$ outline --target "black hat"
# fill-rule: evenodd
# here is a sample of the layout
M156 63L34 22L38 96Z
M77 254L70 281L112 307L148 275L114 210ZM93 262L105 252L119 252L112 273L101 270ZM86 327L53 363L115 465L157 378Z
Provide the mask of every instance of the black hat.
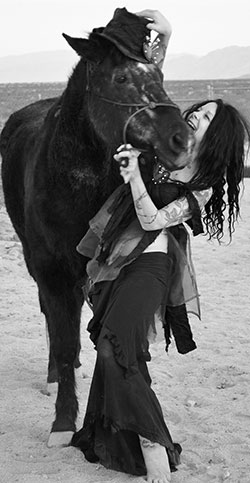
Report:
M149 62L148 61L143 52L143 44L147 42L147 40L150 36L150 31L146 26L148 22L148 19L136 15L127 11L126 8L117 8L111 21L105 27L94 29L92 33L107 39L115 45L123 54L132 59L145 63Z

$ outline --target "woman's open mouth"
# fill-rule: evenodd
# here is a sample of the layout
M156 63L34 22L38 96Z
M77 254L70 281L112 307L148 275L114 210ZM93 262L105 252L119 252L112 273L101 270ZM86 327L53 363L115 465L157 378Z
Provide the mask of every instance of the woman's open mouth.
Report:
M197 130L197 126L195 126L195 125L190 118L189 120L187 120L188 125L190 126L193 131L196 131Z

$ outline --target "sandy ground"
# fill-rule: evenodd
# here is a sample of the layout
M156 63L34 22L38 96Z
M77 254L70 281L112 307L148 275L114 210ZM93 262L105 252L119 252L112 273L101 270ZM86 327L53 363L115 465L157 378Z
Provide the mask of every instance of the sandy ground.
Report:
M167 423L175 441L183 445L182 464L172 478L172 483L207 483L211 482L250 483L250 387L249 361L250 351L249 314L250 253L249 237L250 223L250 179L246 179L242 205L242 218L231 245L219 247L217 243L209 243L201 236L193 240L193 254L201 294L202 310L202 323L193 317L191 321L198 349L186 356L179 355L172 343L168 355L164 352L164 342L157 342L152 347L152 361L149 369L153 377L153 387L161 402ZM99 465L87 463L79 450L71 447L60 449L48 449L46 444L53 418L55 395L46 396L47 345L44 319L39 311L36 286L28 274L22 256L20 243L14 234L4 207L0 207L0 270L1 276L0 341L0 402L0 482L41 483L47 481L51 483L110 483L143 482L143 478L138 478L107 470ZM90 314L86 306L82 316L82 360L85 377L78 376L78 388L80 404L79 426L83 417L95 356L85 328Z

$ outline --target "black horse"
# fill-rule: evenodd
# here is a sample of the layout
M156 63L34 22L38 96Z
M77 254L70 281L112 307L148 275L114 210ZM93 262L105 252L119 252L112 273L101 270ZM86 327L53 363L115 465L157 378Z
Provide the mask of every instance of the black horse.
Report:
M24 256L29 272L38 285L40 307L46 318L50 344L48 382L59 380L56 404L56 415L49 441L50 445L68 443L74 431L78 407L75 391L74 367L78 365L80 321L82 305L84 301L82 287L85 275L86 259L77 253L76 246L88 228L88 223L109 195L121 182L119 168L113 158L114 151L122 142L127 141L146 152L145 158L155 156L171 170L184 166L189 139L189 130L182 118L180 112L170 100L163 89L161 71L152 63L141 63L126 56L110 41L93 31L87 39L77 39L64 35L67 41L81 58L76 66L61 97L39 101L16 112L8 120L1 134L2 176L6 207L15 229L22 243Z

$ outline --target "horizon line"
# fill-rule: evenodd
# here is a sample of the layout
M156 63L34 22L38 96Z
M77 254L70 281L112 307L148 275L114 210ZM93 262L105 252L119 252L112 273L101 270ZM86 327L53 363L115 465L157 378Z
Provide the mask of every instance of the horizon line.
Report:
M171 50L167 52L166 57L172 56L189 55L200 57L206 56L212 52L226 49L231 48L249 48L250 44L248 45L243 45L231 44L222 47L218 47L208 51L201 53L188 52L186 51L171 52ZM62 49L58 48L53 48L55 49L37 50L19 53L0 54L0 58L15 57L25 56L30 55L45 53L62 52L69 52L73 53L78 57L79 57L77 53L72 49L68 49L66 48Z

